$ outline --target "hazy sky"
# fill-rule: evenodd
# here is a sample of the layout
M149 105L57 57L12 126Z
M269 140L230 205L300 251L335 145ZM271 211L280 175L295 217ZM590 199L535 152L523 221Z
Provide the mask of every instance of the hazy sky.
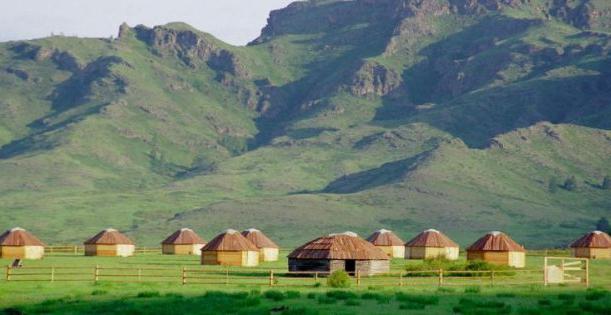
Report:
M141 23L149 26L178 21L185 22L203 31L208 32L229 43L242 45L257 37L271 10L284 7L294 0L158 0L0 0L0 42L11 40L39 38L53 34L75 35L86 37L101 37L116 36L121 22L127 22L131 27Z

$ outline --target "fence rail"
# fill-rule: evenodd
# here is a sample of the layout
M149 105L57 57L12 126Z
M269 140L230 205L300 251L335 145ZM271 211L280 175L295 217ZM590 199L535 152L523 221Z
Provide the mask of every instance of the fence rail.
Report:
M100 282L170 282L186 285L241 285L290 287L295 286L319 286L329 274L328 272L290 272L282 269L254 270L233 270L229 268L220 268L214 269L178 267L174 268L122 267L108 267L104 266L82 267L53 266L47 267L29 267L13 268L7 265L5 281L40 281L61 282L65 281ZM392 272L371 276L362 275L357 272L351 278L352 284L357 287L369 287L373 286L390 287L417 286L434 286L511 285L544 284L543 270L512 270L510 275L506 271L434 270L428 271L408 271Z

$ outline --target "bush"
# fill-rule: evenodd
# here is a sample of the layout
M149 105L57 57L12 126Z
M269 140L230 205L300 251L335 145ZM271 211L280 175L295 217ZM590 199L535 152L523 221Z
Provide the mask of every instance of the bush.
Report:
M107 291L105 290L93 290L91 293L92 296L103 295L107 294Z
M426 305L417 303L404 303L399 306L399 309L404 310L421 310L426 308Z
M351 280L347 272L346 272L342 270L337 270L339 271L334 271L327 279L327 285L334 288L346 288L350 287L351 283Z
M413 303L425 305L435 305L439 303L439 297L435 296L412 295L401 292L397 292L395 295L397 300L403 302Z
M437 292L442 293L452 293L456 292L456 289L452 288L444 287L439 287L437 290Z
M326 293L327 297L334 298L339 300L343 300L356 299L358 298L357 294L349 291L335 290L333 291L329 291Z
M588 289L587 293L586 294L585 299L589 301L599 300L605 297L607 293L607 291L600 289Z
M360 301L359 301L355 299L349 299L345 301L345 305L350 306L357 306L361 305Z
M379 293L366 292L361 295L361 299L366 300L375 300L377 299L382 295Z
M323 295L322 295L318 297L318 303L321 304L335 304L337 301L337 299L333 298Z
M276 301L281 301L285 299L286 297L282 292L275 290L269 290L264 293L264 297L266 298L278 302Z
M479 294L481 292L481 288L478 286L472 286L464 289L464 293L471 294Z
M542 299L538 301L538 304L542 306L551 306L552 304L551 300L547 299Z
M310 292L305 296L309 299L315 299L317 296L317 294L313 292Z
M499 292L501 293L497 293L496 296L500 298L512 298L516 297L516 295L515 293L505 292Z
M576 296L572 294L571 294L562 293L558 295L558 299L560 300L567 301L574 301L576 298Z
M301 297L301 293L297 291L287 291L286 293L286 297L289 299L296 299Z
M137 298L146 298L159 297L161 296L159 292L157 291L142 291L144 292L140 292L137 294Z

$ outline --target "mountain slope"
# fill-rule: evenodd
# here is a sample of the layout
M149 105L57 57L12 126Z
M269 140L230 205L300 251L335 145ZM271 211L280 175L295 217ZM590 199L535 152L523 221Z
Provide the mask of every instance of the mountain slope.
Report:
M246 47L234 47L180 22L153 27L121 25L117 39L87 39L63 37L0 44L0 210L9 225L23 225L53 242L78 242L104 225L124 229L142 244L154 244L168 231L184 225L200 229L208 237L223 228L257 226L276 236L283 245L294 245L321 233L349 229L364 233L386 225L407 237L426 227L441 227L464 244L485 230L503 229L528 246L560 246L582 231L591 229L598 217L611 215L611 193L597 186L611 171L611 71L611 5L604 1L484 0L363 0L355 1L303 1L273 12L260 36ZM557 186L574 175L580 187L572 192Z

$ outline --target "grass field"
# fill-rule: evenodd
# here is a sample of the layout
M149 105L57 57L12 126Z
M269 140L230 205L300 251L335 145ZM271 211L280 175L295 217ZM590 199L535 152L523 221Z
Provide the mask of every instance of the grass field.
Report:
M446 278L442 287L438 286L437 278L405 278L405 286L377 286L375 281L363 277L359 287L353 280L352 288L340 290L329 288L322 276L317 282L312 278L290 278L280 275L286 270L287 262L283 251L280 262L266 263L256 268L230 268L230 282L224 285L226 268L206 266L212 283L196 283L189 280L185 286L181 284L180 272L183 267L193 270L202 270L197 256L165 256L157 254L143 254L128 258L85 257L66 254L53 254L40 261L26 261L22 273L34 272L38 268L56 267L55 283L49 281L48 269L38 269L44 276L22 276L21 280L38 278L43 281L6 281L4 276L0 282L0 306L8 314L54 313L59 314L72 313L171 314L190 312L206 314L244 313L253 314L341 314L404 313L408 310L417 314L434 313L493 314L565 314L580 313L609 314L611 302L611 260L591 260L591 289L579 285L543 287L542 270L543 256L528 256L526 269L538 271L530 275L519 272L513 276L497 278L493 287L485 278L459 279ZM392 262L391 272L397 272L405 269L406 264L421 264L422 262L397 259ZM84 281L58 281L71 278L61 274L72 272L81 267ZM270 287L267 279L270 269L278 272L276 286ZM93 271L96 265L100 266L100 281L93 283ZM139 284L136 277L127 277L139 269L143 273ZM512 283L528 283L534 280L538 283L508 285ZM9 260L0 260L1 265L9 264ZM63 270L58 267L73 268Z

